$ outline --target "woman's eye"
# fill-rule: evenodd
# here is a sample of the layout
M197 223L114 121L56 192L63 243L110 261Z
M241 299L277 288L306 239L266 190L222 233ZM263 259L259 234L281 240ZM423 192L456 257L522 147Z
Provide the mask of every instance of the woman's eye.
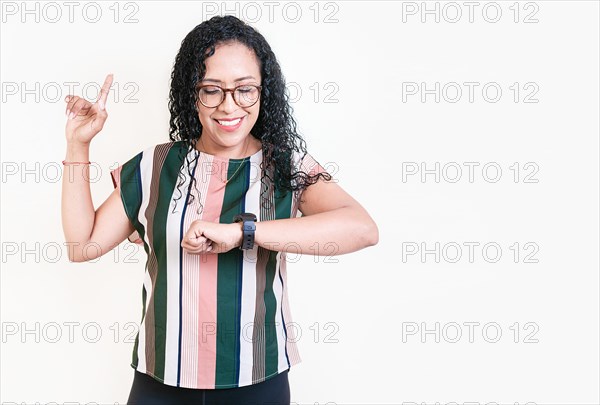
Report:
M217 89L214 89L207 88L203 89L204 93L211 95L216 94L221 90Z

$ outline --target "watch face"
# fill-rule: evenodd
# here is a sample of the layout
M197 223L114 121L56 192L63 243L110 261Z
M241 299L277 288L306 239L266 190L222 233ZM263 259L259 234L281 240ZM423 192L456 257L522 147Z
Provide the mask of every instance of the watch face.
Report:
M251 213L243 213L241 214L237 214L233 219L234 222L247 221L257 221L257 218L255 214Z

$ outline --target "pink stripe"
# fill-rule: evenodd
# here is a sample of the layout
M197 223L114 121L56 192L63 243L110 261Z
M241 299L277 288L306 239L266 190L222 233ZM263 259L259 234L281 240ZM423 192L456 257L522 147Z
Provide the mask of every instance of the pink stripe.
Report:
M215 384L217 344L216 340L217 326L217 278L218 254L207 254L202 258L199 275L199 291L200 299L198 317L199 334L198 341L198 360L199 364L198 377L198 387L205 388L214 388ZM210 177L207 195L211 197L205 201L203 216L203 221L219 222L225 191L225 184L220 180L221 170L227 174L228 164L214 164L214 172L210 173Z
M114 169L110 172L111 174L114 188L120 188L120 176L122 169L122 165L120 165L115 169Z
M198 370L198 358L197 343L200 329L197 323L200 298L199 293L199 278L201 255L190 254L183 250L182 263L183 283L182 300L182 318L181 371L181 387L196 387ZM200 219L202 214L198 214L206 196L207 184L201 182L202 178L197 173L195 187L192 188L193 202L186 209L183 230L185 234L193 221ZM197 165L196 172L205 164L204 157L200 155ZM181 201L186 201L183 197Z
M287 262L282 259L280 266L279 271L283 280L282 298L282 302L281 302L284 320L285 321L288 335L284 344L286 345L290 366L296 365L302 361L298 349L296 342L299 337L297 328L292 325L294 325L290 308L287 290Z

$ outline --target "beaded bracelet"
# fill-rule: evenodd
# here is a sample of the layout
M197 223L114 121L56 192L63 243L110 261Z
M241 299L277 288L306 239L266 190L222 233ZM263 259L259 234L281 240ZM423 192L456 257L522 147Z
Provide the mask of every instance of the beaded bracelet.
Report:
M63 165L67 165L84 164L91 164L91 162L85 162L69 161L63 160L62 163Z

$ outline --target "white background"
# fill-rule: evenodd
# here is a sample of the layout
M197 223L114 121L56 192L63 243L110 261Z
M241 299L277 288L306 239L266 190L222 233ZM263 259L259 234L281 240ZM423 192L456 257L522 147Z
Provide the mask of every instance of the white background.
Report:
M64 100L73 81L76 94L93 99L107 73L115 73L106 126L92 143L91 158L101 170L91 189L97 207L113 189L108 170L148 146L168 140L168 89L173 60L185 35L205 19L228 11L249 22L267 38L280 62L294 99L295 116L313 157L335 169L335 178L369 211L379 226L380 242L374 247L332 258L305 256L288 266L292 316L303 332L298 345L303 362L289 372L293 403L413 403L599 404L598 263L599 5L596 1L476 2L471 22L466 3L370 2L277 3L270 16L267 3L183 2L97 3L103 15L93 24L96 7L80 1L70 22L66 3L27 3L29 15L21 2L3 2L1 32L2 292L1 402L125 403L131 386L132 325L140 320L144 253L124 244L95 263L68 263L60 220L60 161L65 157ZM438 162L440 179L410 169L435 169ZM439 263L432 252L421 258L421 248L433 250L439 242ZM470 101L467 82L477 83ZM468 242L477 244L469 260ZM454 103L455 89L462 89L462 96ZM453 264L457 245L463 255ZM422 100L423 89L435 90ZM467 165L474 167L471 182ZM124 23L126 15L138 22ZM423 7L439 14L424 14ZM455 181L457 167L463 175Z

